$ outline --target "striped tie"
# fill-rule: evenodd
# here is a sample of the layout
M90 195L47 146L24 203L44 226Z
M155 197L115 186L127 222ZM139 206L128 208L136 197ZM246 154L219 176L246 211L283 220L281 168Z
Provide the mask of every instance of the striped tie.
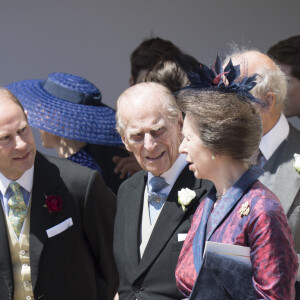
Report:
M18 238L19 238L23 223L27 215L28 209L28 208L24 201L23 195L20 189L20 185L16 182L12 181L9 186L13 193L13 194L8 201L8 204L10 207L8 218Z

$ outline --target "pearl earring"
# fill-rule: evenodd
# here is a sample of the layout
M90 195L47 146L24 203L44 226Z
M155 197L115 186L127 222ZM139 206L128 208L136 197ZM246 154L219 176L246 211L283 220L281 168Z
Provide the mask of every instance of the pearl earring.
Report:
M211 160L215 160L216 158L217 157L213 154L211 158L213 159Z

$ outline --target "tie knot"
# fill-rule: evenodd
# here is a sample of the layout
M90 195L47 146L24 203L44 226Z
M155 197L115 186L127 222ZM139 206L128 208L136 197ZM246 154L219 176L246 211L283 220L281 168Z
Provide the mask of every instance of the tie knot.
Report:
M153 176L149 182L150 187L151 185L151 192L152 192L156 193L160 191L168 185L164 178L163 177L155 176L154 178Z
M15 181L11 181L10 185L9 186L13 193L15 194L20 193L20 185L16 182Z

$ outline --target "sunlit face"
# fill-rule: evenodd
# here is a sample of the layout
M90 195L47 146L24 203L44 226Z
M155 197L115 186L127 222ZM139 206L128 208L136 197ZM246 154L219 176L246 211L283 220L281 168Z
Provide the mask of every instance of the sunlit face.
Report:
M54 148L59 144L61 139L60 137L47 132L43 130L39 130L40 134L40 135L42 142L43 147L48 148Z
M7 95L0 94L0 99L0 170L3 175L12 180L15 180L21 177L25 171L29 169L33 166L36 152L35 144L32 132L27 122L25 115L20 107L9 99Z
M183 128L183 132L184 138L181 144L179 149L180 153L183 153L187 155L186 159L190 165L189 164L189 169L194 172L194 177L201 179L212 179L212 170L213 166L212 155L211 151L206 148L201 140L199 135L194 128L193 121L187 113L185 118Z
M181 131L182 127L182 120L181 116L177 118L173 119L168 118L168 111L164 108L162 100L157 98L155 93L149 93L146 95L141 95L140 98L144 97L148 98L144 101L133 101L127 105L123 104L120 108L122 119L126 125L124 135L122 138L125 145L128 151L133 152L138 162L143 169L150 172L155 176L158 176L170 169L178 157L179 153L179 146L182 139L182 135Z
M291 69L291 67L286 65L281 64L280 66L284 73L286 74L288 82L287 99L285 106L284 112L287 117L296 116L300 116L300 82L297 78L293 77L290 73Z

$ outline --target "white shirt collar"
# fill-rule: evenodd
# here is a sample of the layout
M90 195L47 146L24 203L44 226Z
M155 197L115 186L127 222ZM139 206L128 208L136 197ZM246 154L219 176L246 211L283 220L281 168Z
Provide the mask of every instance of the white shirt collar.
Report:
M15 180L18 183L27 191L30 193L31 193L33 182L34 166L33 166L28 170L24 172L24 173L19 179ZM0 175L0 190L3 196L6 194L7 189L9 185L12 180L5 177L1 172Z
M282 113L278 121L272 129L262 137L259 148L262 153L267 160L269 159L283 141L288 137L289 131L290 130L288 122L286 118Z
M165 189L162 190L165 192L169 192L173 186L179 175L182 171L186 165L187 163L185 154L180 154L175 162L170 169L165 172L161 175L159 176L163 177L168 184L167 188L166 186L166 191L164 191ZM150 179L155 176L152 173L148 172L148 179L147 184L149 184Z

